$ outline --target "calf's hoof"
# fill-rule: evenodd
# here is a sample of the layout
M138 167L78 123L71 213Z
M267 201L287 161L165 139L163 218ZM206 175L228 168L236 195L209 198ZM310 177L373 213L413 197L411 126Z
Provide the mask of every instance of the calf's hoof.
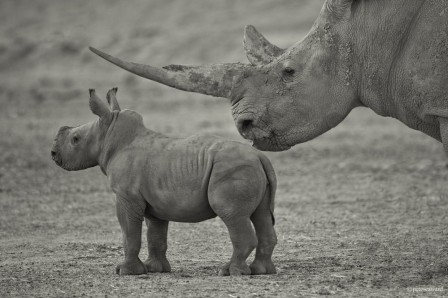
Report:
M171 267L168 260L166 259L159 260L157 259L147 259L144 263L145 266L148 272L171 272Z
M116 274L121 275L137 275L146 274L147 270L144 264L139 260L131 262L126 262L126 261L116 266Z
M251 274L253 275L272 274L277 274L276 269L274 265L270 259L268 260L254 260L254 261L250 266Z
M219 273L220 276L230 276L228 275L234 276L245 275L249 275L252 273L248 265L247 267L247 264L238 265L233 263L227 263L227 264L223 266Z

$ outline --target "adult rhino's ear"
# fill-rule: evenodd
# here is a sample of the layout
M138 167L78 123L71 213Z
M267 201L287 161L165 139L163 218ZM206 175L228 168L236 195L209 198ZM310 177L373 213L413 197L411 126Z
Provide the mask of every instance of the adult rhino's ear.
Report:
M327 0L326 2L326 6L328 10L332 15L333 16L338 19L342 19L349 18L351 14L352 5L357 1L355 0Z
M104 101L103 101L96 95L95 90L96 89L89 89L90 99L89 97L89 102L90 108L92 112L93 113L99 117L102 123L109 123L112 118L112 114L111 111Z
M270 43L262 34L257 31L255 27L251 25L246 25L244 32L244 48L248 59L252 65L262 65L270 63L284 52L284 50Z
M110 108L113 111L121 111L121 109L118 103L116 96L118 89L117 87L114 87L107 92L106 98Z

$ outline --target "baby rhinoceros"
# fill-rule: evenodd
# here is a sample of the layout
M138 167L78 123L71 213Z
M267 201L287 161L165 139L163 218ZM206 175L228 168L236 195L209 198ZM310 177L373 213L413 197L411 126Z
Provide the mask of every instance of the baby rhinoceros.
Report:
M199 222L219 216L227 226L233 246L232 259L219 271L220 275L271 274L277 272L270 258L277 240L274 228L274 199L276 188L276 177L272 165L265 155L248 145L218 137L196 135L185 138L172 138L148 129L144 126L141 115L131 110L120 110L116 97L117 88L112 88L107 94L108 105L97 97L94 90L90 89L90 110L100 118L95 121L76 127L61 127L57 135L51 153L54 161L62 168L70 171L84 169L98 165L107 177L116 196L116 212L122 230L125 259L115 270L119 275L143 274L150 272L168 272L172 269L166 257L168 221ZM143 263L139 258L143 218L147 223L148 259ZM255 247L256 251L254 262L248 267L245 261Z

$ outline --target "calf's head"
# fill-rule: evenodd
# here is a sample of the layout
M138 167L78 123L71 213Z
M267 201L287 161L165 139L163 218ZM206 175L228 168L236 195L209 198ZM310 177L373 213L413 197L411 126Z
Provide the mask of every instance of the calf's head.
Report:
M100 156L106 133L113 119L113 110L120 110L115 95L117 88L113 88L108 92L107 97L110 107L96 96L94 88L89 90L90 95L89 102L90 108L93 113L99 117L96 120L77 127L72 127L64 126L60 128L55 138L51 153L52 158L56 164L66 170L72 171L86 169L98 165L99 156Z
M350 43L350 24L352 0L327 0L309 34L301 41L287 49L281 49L271 44L253 26L247 26L245 30L244 46L250 64L233 63L198 66L190 66L172 65L160 68L123 61L93 48L90 49L103 58L135 74L182 90L229 98L231 102L234 121L242 137L252 140L257 149L274 151L285 150L296 144L310 140L335 126L346 117L352 108L358 105L357 94L357 84L353 67L354 63L353 50Z

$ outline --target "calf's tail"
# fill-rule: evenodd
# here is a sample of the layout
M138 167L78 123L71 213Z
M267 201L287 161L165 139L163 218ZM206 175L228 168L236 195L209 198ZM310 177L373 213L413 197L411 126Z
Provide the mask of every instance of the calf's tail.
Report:
M275 172L273 167L270 161L264 154L260 153L260 160L262 164L265 173L268 181L267 191L269 191L270 192L265 195L269 195L269 205L273 223L274 226L275 224L274 210L275 200L275 195L277 187L277 181Z

